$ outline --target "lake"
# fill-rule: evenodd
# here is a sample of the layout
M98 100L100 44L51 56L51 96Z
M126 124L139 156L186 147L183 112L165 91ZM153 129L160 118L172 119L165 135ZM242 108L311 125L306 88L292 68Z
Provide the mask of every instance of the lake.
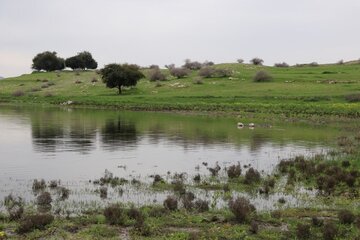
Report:
M146 184L141 187L134 187L129 184L122 187L120 192L116 189L110 189L108 198L104 200L100 199L97 193L98 186L94 186L93 181L103 176L106 169L116 176L131 180L136 179L145 183L152 183L152 174L158 174L169 180L171 174L185 172L189 178L196 174L209 175L207 168L213 166L217 163L223 168L233 164L250 165L258 170L264 175L273 171L280 160L298 155L310 156L325 153L331 149L341 132L341 126L314 125L303 123L289 123L273 120L242 119L238 116L229 117L179 114L171 113L130 112L110 110L77 109L65 108L36 108L0 106L0 201L10 193L23 197L31 204L35 199L31 189L33 179L61 180L61 184L69 188L72 194L65 203L60 201L55 204L77 208L96 207L112 201L130 202L138 205L159 202L170 193L166 191L154 191ZM265 201L253 195L252 200L261 208L271 208L273 199L271 197ZM246 127L238 129L237 122L250 123L255 122L255 128ZM198 194L210 198L212 193L199 191ZM299 204L296 199L288 203ZM284 194L278 194L273 198L278 198Z

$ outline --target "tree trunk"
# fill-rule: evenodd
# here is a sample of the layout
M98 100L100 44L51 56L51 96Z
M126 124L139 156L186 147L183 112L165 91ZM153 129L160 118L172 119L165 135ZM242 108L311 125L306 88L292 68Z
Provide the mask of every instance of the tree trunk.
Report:
M118 87L119 93L118 91L119 96L122 92L121 89L121 85L119 85Z

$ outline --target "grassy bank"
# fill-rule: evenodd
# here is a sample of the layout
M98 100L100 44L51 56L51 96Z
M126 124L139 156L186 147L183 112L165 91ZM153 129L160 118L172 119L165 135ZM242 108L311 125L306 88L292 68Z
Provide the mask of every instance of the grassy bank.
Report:
M224 68L232 71L233 76L229 78L203 78L201 84L193 83L199 72L194 70L190 76L182 79L172 78L166 69L164 73L168 75L168 80L159 82L151 82L147 79L142 79L135 88L126 89L123 94L119 96L116 89L107 89L101 81L100 75L90 71L76 73L68 71L57 73L35 73L7 79L0 81L0 102L17 104L28 103L58 105L67 101L72 101L73 105L138 110L165 111L171 110L186 111L230 112L245 112L268 113L292 115L335 115L353 117L360 116L360 105L359 101L360 87L360 64L327 65L281 68L249 65L243 64L218 64L216 68ZM258 70L266 70L274 79L270 82L255 83L252 78ZM150 70L144 70L146 76Z

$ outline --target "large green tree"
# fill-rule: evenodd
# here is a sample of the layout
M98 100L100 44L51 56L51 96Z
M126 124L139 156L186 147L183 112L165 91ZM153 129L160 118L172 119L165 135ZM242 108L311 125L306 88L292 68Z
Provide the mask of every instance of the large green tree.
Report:
M139 66L132 64L118 64L112 63L114 64L109 64L107 65L102 69L100 71L102 78L103 82L105 83L108 88L118 88L119 92L119 94L121 94L123 85L124 86L135 86L140 79L145 77L144 76L143 74L140 70Z
M91 53L87 51L84 51L79 53L75 56L70 57L65 60L65 62L66 66L71 68L74 69L96 69L98 65L96 61L93 58Z
M55 52L45 51L45 52L37 54L33 59L32 62L33 60L32 68L39 71L41 70L50 71L60 70L64 69L64 59L57 57L57 53Z

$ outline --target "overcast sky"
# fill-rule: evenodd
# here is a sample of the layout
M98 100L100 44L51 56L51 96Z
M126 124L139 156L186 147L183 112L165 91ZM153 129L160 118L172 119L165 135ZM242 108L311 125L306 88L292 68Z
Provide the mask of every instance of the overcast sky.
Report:
M113 62L124 63L122 62L134 63L144 66L152 64L162 65L172 63L181 64L185 58L202 61L209 60L216 62L234 62L238 58L242 58L246 61L254 57L262 57L267 65L271 65L275 62L285 61L291 64L316 61L320 63L334 62L341 59L348 60L360 58L360 0L214 0L63 0L59 1L41 0L0 0L0 75L9 77L29 72L33 56L45 50L56 51L58 55L65 58L84 50L90 51L101 67L105 64Z

